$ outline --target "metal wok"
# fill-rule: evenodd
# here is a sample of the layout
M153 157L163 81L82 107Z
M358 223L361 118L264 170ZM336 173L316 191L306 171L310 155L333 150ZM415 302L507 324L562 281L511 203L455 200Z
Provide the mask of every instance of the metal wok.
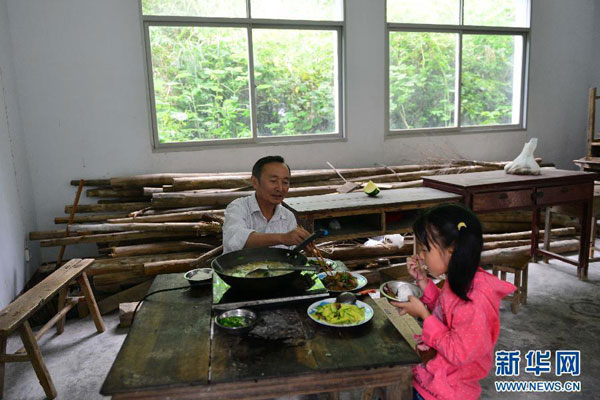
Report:
M315 239L328 233L324 230L319 230L311 235L303 242L292 250L277 248L262 248L244 249L221 255L212 260L211 265L214 271L219 277L236 291L248 291L252 292L273 291L289 286L297 279L299 278L302 271L298 270L293 270L280 275L265 277L245 277L233 276L232 274L237 266L255 262L263 262L267 261L288 263L294 266L304 266L307 262L307 258L299 252Z

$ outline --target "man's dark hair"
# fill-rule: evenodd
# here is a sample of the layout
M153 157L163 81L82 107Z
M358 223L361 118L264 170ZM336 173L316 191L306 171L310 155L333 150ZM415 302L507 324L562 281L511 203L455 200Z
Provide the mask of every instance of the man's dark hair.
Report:
M289 167L285 162L283 157L276 155L278 156L267 156L260 159L255 163L252 169L252 175L258 179L260 179L264 165L274 162L285 164L288 170L291 175L291 171Z

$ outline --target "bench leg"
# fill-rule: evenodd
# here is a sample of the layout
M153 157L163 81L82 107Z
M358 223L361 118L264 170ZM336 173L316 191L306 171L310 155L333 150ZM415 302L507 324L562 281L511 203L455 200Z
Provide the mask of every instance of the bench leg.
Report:
M4 384L5 372L5 362L0 359L0 399L4 398L3 397ZM0 335L0 356L6 355L7 339L7 337L3 335Z
M34 335L28 321L25 321L19 329L20 336L40 383L48 399L53 399L56 397L57 393L48 371L43 361L41 353Z
M513 299L511 307L512 312L515 314L519 311L518 310L521 300L521 293L522 289L521 282L521 271L519 270L515 270L514 273L514 284L517 288L513 296Z
M68 292L68 286L63 287L65 288L60 289L58 299L58 304L57 311L61 311L64 307L66 303L66 300ZM57 334L59 335L63 333L64 331L65 322L66 318L66 314L58 321L57 322L56 326Z
M101 333L105 331L105 326L103 320L101 316L96 302L86 274L83 272L77 279L82 289L90 312L98 332Z
M521 304L526 304L527 302L527 298L528 288L527 290L528 284L528 264L530 263L527 263L524 268L522 272L521 284L522 288L521 295Z

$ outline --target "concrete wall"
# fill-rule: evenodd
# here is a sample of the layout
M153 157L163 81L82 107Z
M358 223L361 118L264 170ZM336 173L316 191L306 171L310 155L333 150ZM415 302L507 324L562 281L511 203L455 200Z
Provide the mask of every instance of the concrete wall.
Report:
M346 111L347 141L315 145L243 146L172 152L152 152L138 0L7 0L21 110L25 110L23 128L29 159L39 229L53 229L53 216L62 214L64 205L72 202L75 191L67 182L77 178L97 178L155 172L228 171L247 170L257 157L270 153L280 153L295 168L325 167L326 160L339 167L370 166L376 162L395 164L461 157L484 160L507 160L515 157L529 137L539 137L537 155L564 168L574 168L571 160L585 154L587 91L592 75L598 76L598 59L592 54L594 11L600 0L533 0L532 46L530 76L528 129L524 131L453 135L414 135L384 140L384 0L347 0L347 96ZM44 253L45 258L55 258L55 250Z
M26 238L28 231L35 229L35 214L33 204L31 186L27 163L20 117L19 113L12 53L6 6L5 0L0 0L0 278L0 309L9 303L20 292L33 270L32 266L37 264L39 257L35 256L28 264L25 259L25 249L28 245ZM33 253L40 253L37 249Z

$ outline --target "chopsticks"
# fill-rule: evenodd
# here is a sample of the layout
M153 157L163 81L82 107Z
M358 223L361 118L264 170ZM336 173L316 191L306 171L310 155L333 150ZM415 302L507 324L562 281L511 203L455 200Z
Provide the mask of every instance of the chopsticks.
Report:
M311 251L313 255L316 259L322 270L326 273L332 273L334 272L332 268L328 266L326 261L324 259L319 250L315 247L313 247Z

